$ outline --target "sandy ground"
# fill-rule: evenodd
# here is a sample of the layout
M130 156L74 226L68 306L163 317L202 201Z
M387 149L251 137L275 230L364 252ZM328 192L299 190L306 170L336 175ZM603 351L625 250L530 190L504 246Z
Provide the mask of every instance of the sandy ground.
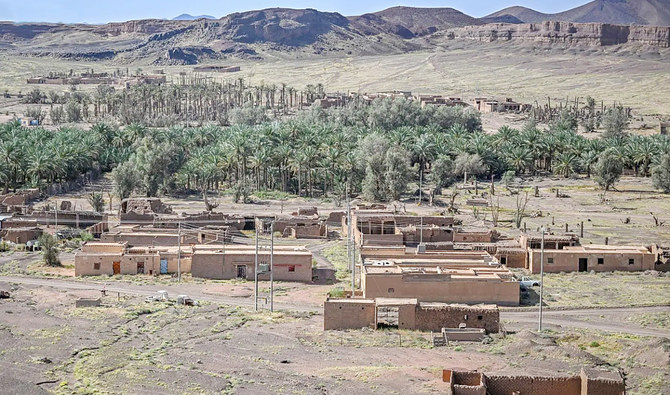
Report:
M0 282L0 288L11 291L12 299L0 301L0 342L3 346L3 376L21 377L16 386L36 387L60 393L99 391L121 393L274 393L281 392L320 393L415 393L444 391L439 375L443 368L479 369L491 373L519 372L555 375L576 373L582 366L598 366L604 369L616 369L617 353L628 354L628 359L620 364L629 374L629 383L641 393L663 393L669 390L666 382L656 383L668 374L668 340L634 335L607 334L581 329L554 328L541 337L525 330L503 337L496 334L488 344L462 343L433 349L427 334L399 331L363 331L323 332L321 315L284 311L272 314L266 311L256 313L246 308L205 301L195 308L162 303L146 303L139 297L128 294L105 296L101 308L74 308L75 298L100 296L96 291L60 289L41 285L15 285Z

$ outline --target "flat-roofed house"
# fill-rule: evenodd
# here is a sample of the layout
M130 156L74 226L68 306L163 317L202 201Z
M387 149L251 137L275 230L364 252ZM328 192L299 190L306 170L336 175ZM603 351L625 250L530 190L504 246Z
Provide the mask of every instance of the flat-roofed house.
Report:
M594 245L587 245L583 246L567 246L561 249L544 249L544 272L582 272L637 271L656 270L658 254L654 247L634 246ZM541 249L531 248L529 252L529 270L533 273L540 273Z
M425 260L417 259L391 259L384 261L372 262L361 267L361 287L364 297L369 299L380 298L413 298L421 302L433 302L475 304L486 303L511 306L517 306L519 302L519 284L510 271L503 267L492 266L482 262L476 266L470 266L463 261L444 259Z
M254 280L255 266L255 249L249 245L242 249L234 249L226 246L225 252L221 249L210 248L206 249L196 246L192 256L191 272L193 277L197 277L213 279L241 279ZM273 261L273 280L283 281L312 282L312 253L303 247L282 246L274 248ZM259 272L259 279L264 280L269 279L269 275L266 271L270 264L270 252L267 248L259 252L259 266L264 273Z

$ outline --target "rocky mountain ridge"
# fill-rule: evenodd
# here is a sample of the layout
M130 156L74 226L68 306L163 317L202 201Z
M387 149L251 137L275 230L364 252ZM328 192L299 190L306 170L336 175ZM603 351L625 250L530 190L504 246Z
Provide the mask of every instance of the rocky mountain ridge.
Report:
M322 12L312 9L297 9L276 8L231 14L220 19L176 20L148 19L101 25L12 23L0 22L0 51L25 56L50 56L89 60L112 60L124 63L140 60L158 64L193 64L232 58L259 59L270 53L286 56L324 56L383 55L433 48L435 44L431 37L445 37L454 40L539 42L549 44L602 46L613 45L639 45L664 48L670 47L670 27L552 22L521 24L513 18L507 23L486 23L450 8L422 9L403 7L395 7L380 12L351 17L331 12Z
M541 23L519 24L490 24L451 29L445 32L445 36L450 39L464 39L484 42L507 41L515 41L539 43L596 46L624 45L628 44L664 48L670 48L670 27L631 25L632 26L604 24L559 22L545 22Z
M641 25L670 26L670 0L595 0L581 6L555 14L546 14L524 7L516 6L507 8L487 16L483 20L490 22L498 22L507 23L515 19L519 21L514 23L538 23L546 21L554 21L584 23L599 23L629 25L630 24Z

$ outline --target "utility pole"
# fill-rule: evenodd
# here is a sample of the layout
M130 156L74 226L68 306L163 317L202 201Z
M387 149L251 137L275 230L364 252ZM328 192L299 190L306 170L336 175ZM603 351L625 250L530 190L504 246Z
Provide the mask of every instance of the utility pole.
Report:
M423 217L421 217L420 220L420 243L422 246L423 242Z
M351 263L351 240L352 236L351 231L351 205L349 201L349 184L347 181L347 188L346 186L347 192L347 247L347 261ZM352 269L353 272L353 266L351 269Z
M352 234L352 252L351 256L352 280L351 284L352 290L352 299L355 295L355 259L356 249L355 240Z
M178 275L178 282L182 281L181 280L181 222L179 222L178 225Z
M55 205L55 228L57 232L58 230L58 201L56 198Z
M254 281L254 307L255 311L258 311L258 252L259 244L258 235L259 235L257 218L256 217L254 222L255 226L255 258Z
M274 296L273 273L273 265L274 243L274 220L273 220L270 227L271 235L270 258L270 311L273 312L274 310Z
M542 231L541 240L541 257L540 255L541 261L540 265L541 271L540 292L539 307L539 313L538 332L541 332L542 330L543 300L543 296L544 274L544 248L545 230L543 226L541 230Z

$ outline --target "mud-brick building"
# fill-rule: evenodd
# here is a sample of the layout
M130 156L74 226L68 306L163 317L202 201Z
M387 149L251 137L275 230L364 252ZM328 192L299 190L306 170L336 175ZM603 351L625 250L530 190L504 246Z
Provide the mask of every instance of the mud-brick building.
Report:
M4 241L10 242L18 244L25 244L29 241L38 239L43 233L43 230L37 227L21 227L19 228L12 228L0 229L0 238Z
M253 280L255 276L255 249L251 246L243 246L246 248L232 248L226 247L225 251L209 247L196 246L192 256L191 271L193 277L216 279L240 279ZM272 262L274 280L283 281L312 282L312 253L303 247L281 246L283 247L275 247ZM269 279L270 252L267 248L259 253L258 261L259 265L259 279L264 280Z
M439 332L444 328L457 328L461 327L483 329L488 333L498 333L500 326L498 306L492 305L478 305L474 306L457 304L433 303L419 302L415 299L391 298L380 298L378 299L327 299L324 303L324 330L334 330L359 329L367 327L375 329L381 326L401 329Z
M588 272L593 271L600 272L623 271L641 271L662 269L655 264L658 260L658 252L655 246L648 247L638 246L583 245L585 246L570 246L559 249L544 249L544 272ZM541 269L541 249L529 249L529 270L533 273L539 273Z
M503 267L486 266L474 267L466 267L459 264L450 264L446 262L436 262L418 263L406 262L398 265L395 261L388 261L381 264L363 265L361 272L361 286L364 298L372 299L379 298L412 298L422 302L460 303L467 304L493 304L507 306L519 306L520 288L512 273Z
M182 257L180 263L177 247L130 247L125 243L86 242L82 247L82 251L75 254L75 276L124 275L146 274L152 275L176 273L181 265L181 272L185 273L190 271L190 255L188 251L182 251Z

